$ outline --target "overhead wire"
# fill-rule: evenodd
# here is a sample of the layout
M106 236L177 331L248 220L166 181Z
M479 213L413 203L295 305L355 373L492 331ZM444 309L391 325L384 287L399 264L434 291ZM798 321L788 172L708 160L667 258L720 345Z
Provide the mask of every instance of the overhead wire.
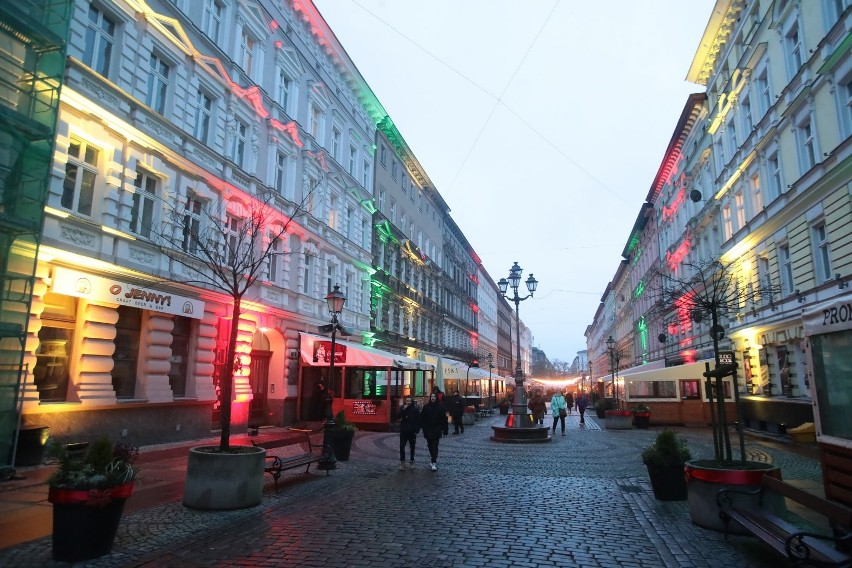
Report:
M503 96L512 82L559 4L559 0L555 3L526 52L523 59L516 68L512 76L499 96L494 94L418 43L357 0L349 0L354 4L395 33L423 52L466 82L474 86L490 97L496 99L495 105L491 110L450 184L451 188L463 169L491 119L497 107L502 106L519 120L539 138L586 176L600 186L617 199L628 205L632 204L604 183L566 153L502 100Z

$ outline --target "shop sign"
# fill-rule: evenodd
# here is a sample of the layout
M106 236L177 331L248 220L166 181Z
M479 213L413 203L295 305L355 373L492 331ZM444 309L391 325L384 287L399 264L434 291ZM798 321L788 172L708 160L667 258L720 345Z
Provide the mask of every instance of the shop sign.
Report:
M371 401L353 401L353 415L377 415L377 408L375 403Z
M199 300L168 293L141 285L130 284L77 271L56 266L52 278L52 292L82 298L92 301L118 304L158 312L198 319L202 319L204 314L204 302Z

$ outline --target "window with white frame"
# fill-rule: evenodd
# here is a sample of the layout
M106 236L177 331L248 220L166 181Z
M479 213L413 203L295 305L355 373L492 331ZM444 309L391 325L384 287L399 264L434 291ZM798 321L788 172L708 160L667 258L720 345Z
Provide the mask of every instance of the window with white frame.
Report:
M307 252L304 255L303 265L302 286L302 292L306 295L310 296L312 294L313 286L313 256Z
M191 253L196 253L198 249L198 242L202 224L202 211L204 204L196 195L190 194L187 199L183 222L183 240L182 247L184 251Z
M203 28L205 33L214 43L218 43L220 30L224 7L220 0L205 0L203 19Z
M817 155L816 142L813 127L809 115L805 119L798 123L796 129L796 134L798 149L801 170L801 174L807 171L815 165L817 161L816 157Z
M839 121L841 128L841 132L844 139L852 136L852 77L847 77L837 90L839 115Z
M811 231L814 250L815 271L818 283L827 282L832 277L832 270L830 258L829 244L825 221L822 221L812 226Z
M772 100L768 71L768 64L758 72L755 83L758 99L760 106L759 110L761 117L766 115L769 111L772 105Z
M792 293L794 284L793 282L792 263L789 246L789 245L785 243L778 246L778 250L781 278L782 291L784 295L788 295Z
M396 204L394 200L392 199L390 203L390 214L389 216L392 224L396 224Z
M391 176L394 181L398 180L398 165L396 160L392 160L391 171Z
M240 64L244 72L251 78L253 70L252 68L256 46L256 42L254 38L246 28L243 28L241 32L240 41Z
M777 151L767 158L767 171L770 184L770 198L773 200L779 197L783 192L783 183L780 160Z
M339 162L341 159L340 151L341 153L341 139L342 135L340 130L337 126L333 126L332 129L331 148L331 152L332 158Z
M277 238L275 234L269 234L270 244L270 253L268 257L268 272L267 276L268 282L275 284L280 283L283 264L283 242L281 238Z
M369 222L365 219L361 219L361 226L362 248L369 250L371 248L370 244L372 235L369 226Z
M738 191L735 195L734 198L737 220L737 226L738 230L743 228L746 224L746 214L744 197L742 192Z
M282 196L287 196L287 175L288 167L287 169L288 155L280 151L276 153L274 185L276 191Z
M94 146L83 140L72 136L69 144L68 157L63 185L63 191L60 203L63 208L75 211L83 215L91 216L94 197L94 188L98 171L100 150Z
M112 50L115 42L116 28L115 22L101 10L93 5L89 5L88 12L88 23L85 34L85 42L83 58L83 62L92 69L105 77L109 77Z
M149 71L146 98L145 102L152 109L161 114L165 113L170 71L170 66L161 56L156 53L152 52L149 59Z
M386 166L387 150L384 144L380 144L380 162L383 167Z
M802 66L803 60L802 46L799 22L795 21L785 34L784 43L786 61L788 73L788 76L791 80L797 73Z
M327 290L326 294L331 293L335 284L339 285L337 273L337 265L330 262L327 267Z
M243 229L242 221L238 218L230 214L226 216L225 237L226 254L225 255L228 264L233 265L236 260L238 255L242 254L241 247L241 233Z
M729 155L732 159L736 153L738 149L738 143L736 133L736 128L733 119L726 125L727 142L729 150Z
M726 241L730 239L733 233L732 220L731 209L729 204L726 204L723 208L723 215L724 237Z
M348 240L353 240L354 226L354 209L351 207L347 207L346 210L345 229L345 233Z
M752 198L753 217L763 210L763 204L761 192L760 178L758 173L755 173L750 177L749 182Z
M288 73L283 68L279 68L276 80L276 88L275 93L276 97L276 101L283 109L287 114L292 114L289 107L291 94L291 85L292 81Z
M769 259L765 254L761 254L757 258L758 285L760 289L767 289L771 283ZM771 301L770 295L761 292L761 301L764 303Z
M318 143L322 143L321 137L323 126L324 117L322 111L319 107L312 103L310 107L310 121L309 126L311 135Z
M154 219L154 215L157 198L157 189L159 180L152 174L142 169L138 169L136 178L134 184L135 189L132 199L130 225L130 231L144 237L150 238Z
M348 166L348 172L350 176L355 177L357 172L358 151L356 146L350 145L349 149Z
M370 188L371 165L369 161L364 161L363 165L362 176L362 185L366 188Z
M718 170L722 171L727 163L727 159L725 150L722 138L720 137L714 141L714 154L716 158L716 165Z
M339 229L338 224L338 213L339 201L338 196L332 195L330 199L329 211L328 224L330 228L337 230Z
M208 145L211 120L213 108L213 102L211 97L202 89L198 89L196 96L195 130L194 134L197 139Z
M235 118L234 130L231 144L230 155L231 159L238 167L243 168L244 166L247 134L248 128L244 122L238 118Z
M747 137L754 127L754 124L750 99L748 96L744 96L741 100L740 105L740 112L743 129L743 136Z
M384 207L385 201L386 191L383 186L379 186L377 198L377 207L378 211L384 214Z

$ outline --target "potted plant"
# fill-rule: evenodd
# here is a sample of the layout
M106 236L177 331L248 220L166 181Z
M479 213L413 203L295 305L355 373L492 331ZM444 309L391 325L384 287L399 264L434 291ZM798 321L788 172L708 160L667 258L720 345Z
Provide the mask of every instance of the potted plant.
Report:
M86 453L69 451L68 446L55 446L54 454L59 458L59 467L49 480L48 501L53 504L53 558L58 561L75 562L101 557L111 551L126 499L131 495L134 483L140 473L134 463L139 454L137 448L121 444L113 444L109 439L100 438L84 446Z
M642 429L648 429L651 415L651 411L649 407L642 403L635 405L632 410L634 423L637 428Z
M630 410L614 409L605 410L605 421L606 419L605 427L608 429L632 429L633 414Z
M353 424L347 421L344 411L340 410L335 417L335 427L331 432L331 439L330 441L336 460L341 461L348 461L350 455L352 443L357 427Z
M597 418L602 419L606 418L606 411L611 409L611 403L603 398L598 398L595 403L595 410Z
M677 312L687 314L695 324L705 326L711 340L714 359L712 369L704 373L706 379L707 407L713 432L714 458L689 460L684 467L687 481L690 516L693 523L704 528L745 535L736 523L727 528L720 518L717 496L722 489L735 488L747 492L760 487L764 476L781 477L780 468L776 465L747 459L743 430L737 365L733 351L720 351L720 342L725 338L725 329L722 324L739 312L741 306L779 292L779 286L770 282L742 282L731 264L718 259L706 261L685 262L674 273L661 273L660 305ZM771 495L760 503L757 495L738 492L732 495L733 504L782 510L784 499L779 496L780 502ZM731 428L735 429L739 455L735 455L731 439ZM725 379L730 380L732 398L726 399Z
M685 500L687 496L687 486L684 474L684 463L691 458L691 453L684 438L678 437L674 431L666 429L659 433L653 443L646 447L642 453L642 459L648 471L655 497L660 500Z
M476 420L476 412L474 406L465 406L463 416L463 422L462 420L463 425L471 425L475 424Z
M507 397L503 397L500 401L498 405L499 411L501 415L508 415L509 408L511 407L511 400Z

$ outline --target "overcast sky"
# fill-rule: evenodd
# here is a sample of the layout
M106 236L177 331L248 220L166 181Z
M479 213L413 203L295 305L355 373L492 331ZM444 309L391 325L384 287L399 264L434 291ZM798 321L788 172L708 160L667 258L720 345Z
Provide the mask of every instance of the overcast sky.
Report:
M605 2L575 0L313 0L449 206L451 213L495 281L506 275L514 260L540 282L535 297L520 304L520 316L550 360L571 360L586 347L584 334L617 268L630 231L654 178L688 95L705 89L684 80L713 8L714 0L612 0Z

